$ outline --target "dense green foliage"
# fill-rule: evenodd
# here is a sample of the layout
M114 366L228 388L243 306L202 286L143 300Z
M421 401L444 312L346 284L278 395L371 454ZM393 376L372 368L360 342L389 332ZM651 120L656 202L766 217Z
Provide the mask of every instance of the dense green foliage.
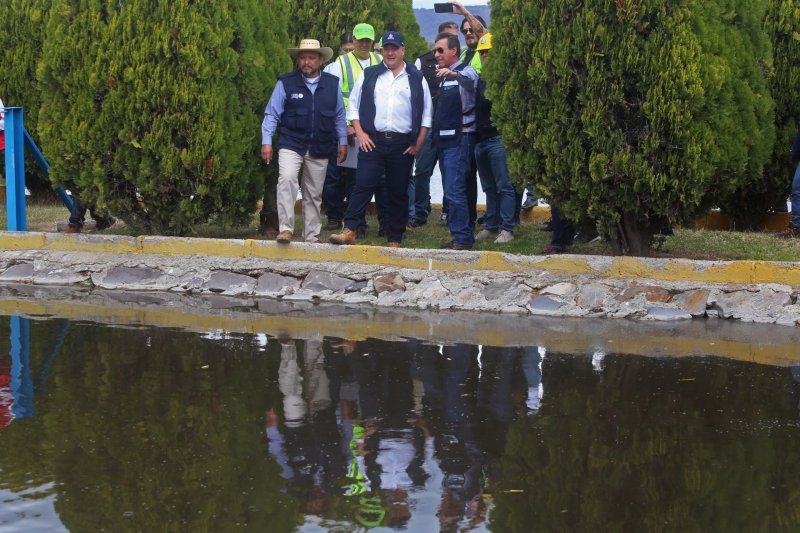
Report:
M492 3L493 26L505 31L495 31L493 52L487 70L496 119L507 146L514 175L531 180L544 195L575 220L590 218L619 254L647 254L652 237L668 223L681 223L706 208L721 202L759 178L774 140L772 101L766 93L761 63L770 49L764 35L754 27L763 15L763 3L728 0L663 2L652 0L633 0L574 2L516 2L497 0Z
M777 138L771 160L766 170L766 182L774 187L773 191L781 202L787 197L791 180L796 164L789 155L789 148L793 137L800 123L800 7L796 0L767 0L768 5L765 28L772 41L773 57L773 72L770 78L770 89L776 105L775 119Z
M36 138L40 96L35 81L36 66L39 60L45 33L45 21L51 0L7 0L0 3L0 20L2 27L0 35L0 96L6 106L24 107L24 123L27 130ZM50 186L48 179L29 158L26 162L26 185L35 190Z
M278 74L290 68L283 1L266 3L244 0L199 4L185 1L131 2L122 5L115 2L56 0L53 4L39 74L43 98L40 128L45 154L51 159L53 180L76 189L86 202L106 207L132 225L156 233L182 234L210 218L226 225L247 222L263 190L264 174L257 155L260 142L259 124L262 112Z
M407 50L406 57L410 62L427 48L425 40L420 34L420 29L413 12L412 3L389 0L370 1L366 0L300 0L295 2L289 2L293 13L290 23L289 33L293 40L298 42L304 38L313 38L334 49L338 48L340 35L347 31L351 31L356 23L367 22L375 28L377 40L385 31L394 30L401 32L405 36Z

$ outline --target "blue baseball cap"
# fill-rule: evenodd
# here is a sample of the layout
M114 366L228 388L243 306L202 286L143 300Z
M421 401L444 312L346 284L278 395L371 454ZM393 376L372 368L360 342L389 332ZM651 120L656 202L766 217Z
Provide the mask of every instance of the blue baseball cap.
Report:
M393 45L399 48L405 46L404 39L401 33L394 31L388 31L382 36L381 43L382 47L389 45Z

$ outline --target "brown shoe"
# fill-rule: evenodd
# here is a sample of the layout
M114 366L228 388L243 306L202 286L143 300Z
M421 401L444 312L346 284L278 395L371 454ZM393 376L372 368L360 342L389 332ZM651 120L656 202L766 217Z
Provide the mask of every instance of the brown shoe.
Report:
M279 233L276 239L278 243L286 244L291 243L293 236L292 232L287 230L284 230Z
M341 233L332 235L329 238L329 242L333 244L340 245L350 245L355 244L356 238L356 233L352 230L346 227Z
M782 232L776 234L776 237L785 239L794 238L800 238L800 227L792 226L790 225L786 231Z
M401 246L402 245L398 242L396 242L390 241L388 244L389 247L394 248L400 248Z

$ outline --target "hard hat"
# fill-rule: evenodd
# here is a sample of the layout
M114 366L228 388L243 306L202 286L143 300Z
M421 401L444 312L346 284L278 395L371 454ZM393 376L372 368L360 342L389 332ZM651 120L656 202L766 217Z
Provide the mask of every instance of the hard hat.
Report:
M487 33L480 38L476 49L477 51L488 50L492 48L492 38L490 33Z

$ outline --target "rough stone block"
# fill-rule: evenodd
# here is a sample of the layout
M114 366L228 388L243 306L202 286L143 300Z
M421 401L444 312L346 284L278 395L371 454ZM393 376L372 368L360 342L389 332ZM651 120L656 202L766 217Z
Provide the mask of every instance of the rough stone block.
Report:
M249 276L225 271L214 271L201 288L206 291L231 295L238 294L253 294L256 284L256 280Z
M373 284L375 291L379 294L385 292L402 291L406 291L406 285L402 277L398 272L383 274L376 276L373 280Z
M285 294L299 287L301 283L299 279L289 276L285 276L278 274L269 272L260 276L257 281L255 288L255 294L263 296L268 295L276 296Z
M344 291L348 286L352 284L353 280L318 270L311 270L302 283L302 288L311 291L315 291L330 290L334 292L340 291Z
M565 304L563 303L545 296L540 295L532 299L528 306L528 308L533 315L549 315L553 314L564 306Z
M46 269L46 270L35 272L33 280L34 284L49 285L69 285L83 283L91 279L88 273L75 272L71 270L57 269Z
M706 312L709 296L709 291L704 289L700 290L693 290L678 294L674 297L672 301L677 307L695 317L704 316Z
M571 283L558 283L551 286L545 288L540 291L540 294L546 294L558 296L565 296L574 294L576 290L576 285Z
M12 266L0 275L0 282L17 283L29 283L33 281L34 271L34 265L30 263L21 263Z
M509 281L502 282L490 282L483 290L483 296L487 301L498 300L510 290L514 285L514 283Z
M670 292L661 287L655 286L635 286L624 290L617 298L621 301L629 301L641 294L645 294L645 299L649 302L655 302L666 303L670 302L671 298Z

